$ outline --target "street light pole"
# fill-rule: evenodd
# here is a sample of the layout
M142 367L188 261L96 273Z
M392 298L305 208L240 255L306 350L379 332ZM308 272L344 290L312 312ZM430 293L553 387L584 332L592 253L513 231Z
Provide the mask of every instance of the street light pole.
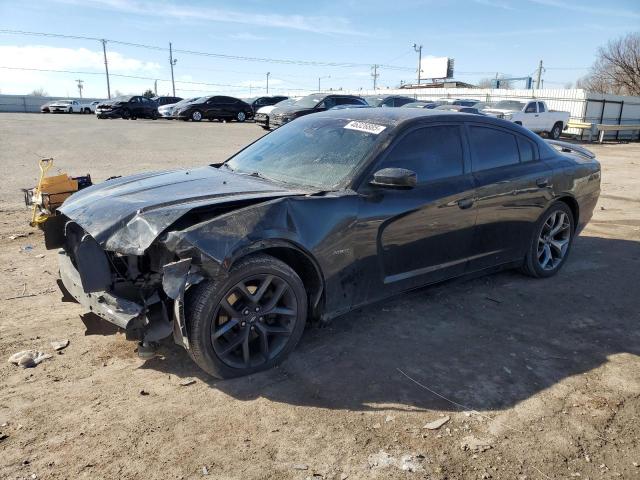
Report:
M414 50L418 53L418 85L420 85L421 79L421 57L423 45L418 45L414 43L413 46Z
M169 58L171 70L172 87L173 93L174 98L175 96L175 90L174 71L174 67L177 62L177 59L174 59L172 55L172 43L170 42L169 44L170 56Z
M266 93L268 96L269 92L269 80L270 72L267 72L266 75Z

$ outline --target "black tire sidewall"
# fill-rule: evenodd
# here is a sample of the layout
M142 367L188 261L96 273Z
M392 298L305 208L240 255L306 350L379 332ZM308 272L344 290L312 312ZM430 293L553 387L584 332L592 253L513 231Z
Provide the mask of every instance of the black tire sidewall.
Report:
M561 132L562 130L560 125L559 124L555 124L552 129L549 136L553 139L556 140L560 138ZM556 131L557 128L558 133L557 137L554 132Z
M574 238L575 228L575 220L572 211L565 203L560 201L553 204L541 215L536 224L530 244L525 263L525 270L534 277L545 278L553 276L562 268L570 254ZM544 224L551 214L556 211L561 211L567 214L570 220L571 227L571 234L566 254L560 263L553 270L546 270L541 267L537 260L537 251L538 239Z
M297 274L287 264L267 255L256 255L240 261L227 277L221 280L205 281L195 287L195 291L190 293L189 305L187 311L187 318L190 346L190 353L195 362L208 373L218 378L231 378L247 375L272 368L286 358L296 346L304 331L307 314L307 296L302 282ZM269 361L255 367L243 368L235 368L226 364L218 357L213 348L210 337L211 327L214 312L222 297L232 287L245 277L259 274L268 274L275 275L287 281L291 287L296 298L299 314L292 333L286 345L278 355Z

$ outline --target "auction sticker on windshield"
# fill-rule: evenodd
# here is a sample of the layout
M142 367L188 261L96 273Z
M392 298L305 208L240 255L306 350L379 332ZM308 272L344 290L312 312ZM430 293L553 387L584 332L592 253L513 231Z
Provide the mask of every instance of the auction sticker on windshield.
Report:
M380 134L386 127L386 126L370 123L358 121L351 121L344 126L345 129L349 129L354 130L375 134Z

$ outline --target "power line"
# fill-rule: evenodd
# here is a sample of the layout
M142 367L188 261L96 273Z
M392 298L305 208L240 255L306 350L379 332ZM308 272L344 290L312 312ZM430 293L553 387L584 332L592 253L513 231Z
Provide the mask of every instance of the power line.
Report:
M372 64L345 62L307 61L303 60L285 59L258 57L254 57L188 50L178 49L174 49L173 52L189 55L202 56L231 60L271 63L305 66L337 67L344 68L356 68L365 67L369 68ZM18 30L0 29L1 34L25 35L30 36L41 36L55 38L75 39L76 40L104 41L115 44L161 51L167 51L168 49L164 47L135 43L109 39L102 39L93 37L40 32L34 32ZM412 71L412 68L381 64L378 66L389 70Z

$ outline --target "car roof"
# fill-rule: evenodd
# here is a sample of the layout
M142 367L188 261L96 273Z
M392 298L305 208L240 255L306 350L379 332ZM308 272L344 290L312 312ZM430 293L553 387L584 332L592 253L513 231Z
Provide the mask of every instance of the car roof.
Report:
M537 135L530 133L525 129L511 122L488 116L480 116L475 114L452 111L429 109L397 108L358 108L354 109L332 109L322 112L315 113L309 117L318 118L329 118L378 124L393 128L412 123L417 123L422 120L431 122L440 121L454 121L458 122L466 120L476 123L485 123L505 128L524 135L539 143Z

